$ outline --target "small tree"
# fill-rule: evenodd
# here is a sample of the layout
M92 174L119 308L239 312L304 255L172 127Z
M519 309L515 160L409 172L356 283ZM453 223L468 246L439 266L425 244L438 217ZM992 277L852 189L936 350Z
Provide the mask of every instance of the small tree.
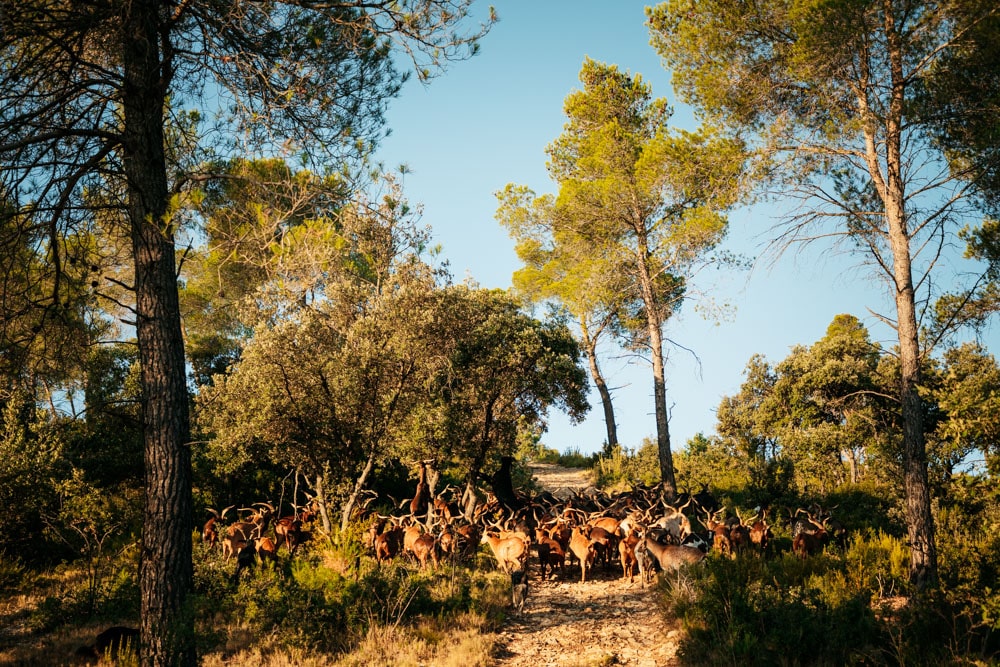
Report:
M933 467L943 481L949 482L956 468L975 453L982 455L991 474L995 474L998 468L998 444L1000 440L1000 370L994 357L979 344L967 343L946 351L941 362L930 371L925 399L934 407L930 420L929 454Z
M564 411L574 420L580 420L589 408L586 398L586 372L580 365L580 348L565 325L556 321L540 321L523 313L518 300L503 291L476 289L462 285L438 291L433 340L442 341L444 353L430 376L431 401L416 423L423 440L438 447L441 453L460 461L466 472L464 511L470 518L476 502L476 487L489 460L501 456L513 456L523 436L533 436L543 429L546 415L552 405Z

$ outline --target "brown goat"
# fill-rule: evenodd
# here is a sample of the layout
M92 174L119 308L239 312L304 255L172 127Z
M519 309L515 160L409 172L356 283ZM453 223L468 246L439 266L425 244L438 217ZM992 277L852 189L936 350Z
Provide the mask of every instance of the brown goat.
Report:
M547 555L550 575L557 568L562 572L565 561L566 554L559 542L554 539L543 528L536 530L536 541L540 547L543 544L547 546ZM542 553L539 549L539 558L541 559ZM544 577L545 568L541 568Z
M555 523L548 531L550 537L559 543L564 553L569 553L569 546L572 530L568 522L564 519L557 519Z
M733 555L737 555L742 554L749 549L751 542L750 529L741 523L731 527L729 534L729 542Z
M590 538L594 544L595 554L595 563L599 561L607 568L610 564L613 552L617 551L617 538L601 526L591 526Z
M423 527L419 524L408 526L403 529L403 552L406 553L415 555L414 546L417 541L424 533Z
M798 556L803 559L822 550L828 538L828 534L825 530L821 529L814 533L801 532L794 538L792 548L794 553Z
M224 509L220 512L210 508L208 510L212 515L203 526L202 535L203 542L207 544L210 549L217 543L219 536L219 531L215 524L224 519L226 514L234 506L231 506Z
M611 535L619 535L620 520L614 517L609 516L595 517L587 522L593 527L599 527L607 531Z
M472 555L478 547L481 542L481 530L479 526L475 524L462 524L455 528L455 532L457 541L457 549L464 558Z
M430 500L430 495L429 486L427 480L427 469L428 461L418 461L419 468L418 479L414 497L409 502L410 514L414 516L421 516L427 513Z
M705 553L694 547L675 545L663 545L647 537L644 540L645 547L656 559L663 571L678 570L683 566L700 562L706 557Z
M419 562L421 569L426 567L429 558L436 568L439 563L437 543L434 537L426 532L418 536L411 547L411 551Z
M718 520L717 517L723 510L717 512L709 515L706 522L706 526L712 538L712 548L719 553L728 557L732 556L733 552L730 540L730 529L725 523Z
M442 555L454 557L457 551L458 539L455 533L452 529L450 525L446 523L437 539L439 549Z
M519 569L524 571L529 552L529 542L520 537L512 537L502 538L497 535L485 533L482 538L482 542L489 544L497 561L498 567L503 571L509 573Z
M283 516L275 521L275 535L279 542L285 546L289 553L293 553L295 549L301 541L302 529L302 521L294 516Z
M633 583L637 565L636 546L639 542L639 535L637 531L632 530L619 541L618 546L620 562L623 569L623 578L628 578L629 583Z
M378 562L390 560L399 554L402 549L404 530L400 527L395 527L380 533L375 536L373 543L375 553L375 557Z
M273 513L273 508L267 503L255 503L255 507L260 507L260 509L252 509L248 521L239 521L230 525L226 530L226 534L222 541L222 553L227 560L234 555L236 555L250 543L263 535L266 531Z
M579 561L581 569L581 582L585 582L587 569L593 565L596 555L595 543L590 538L591 526L576 526L572 530L569 547L569 552L573 558Z
M274 541L269 537L263 537L255 540L254 544L258 558L263 562L266 560L277 561L277 546Z
M773 534L766 521L766 517L763 513L759 518L756 518L750 526L749 531L750 542L761 554L766 553Z
M550 558L551 551L549 542L539 541L536 540L529 543L529 551L535 551L539 565L540 575L541 579L545 580L547 569L550 573L552 566Z

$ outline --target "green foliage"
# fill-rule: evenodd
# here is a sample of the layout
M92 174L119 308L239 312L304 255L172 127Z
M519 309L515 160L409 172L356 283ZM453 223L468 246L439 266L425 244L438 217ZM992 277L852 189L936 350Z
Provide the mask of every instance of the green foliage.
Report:
M568 447L560 454L559 454L553 462L561 466L571 468L591 468L595 463L596 455L586 455L582 453L578 447Z
M898 334L897 381L881 386L889 390L873 392L869 359L855 344L849 355L825 354L816 346L805 355L807 362L826 361L789 375L787 391L776 393L782 449L795 450L796 473L822 489L830 481L828 461L847 454L852 484L862 461L899 479L905 467L908 531L912 538L911 575L924 580L935 577L934 537L928 489L923 406L920 399L921 367L943 336L963 322L963 303L982 313L977 292L990 285L976 269L939 276L951 263L938 261L949 251L961 221L976 213L972 190L954 179L989 175L980 162L983 130L996 128L994 115L971 111L991 107L998 89L995 77L981 75L995 69L996 3L982 0L956 3L792 0L770 3L750 3L727 0L669 0L646 10L653 44L671 71L678 97L724 131L739 135L757 148L753 176L763 192L785 191L795 203L776 242L783 246L825 238L838 238L850 252L858 253L895 295L896 315L887 317ZM921 341L922 304L932 303L943 285L959 285L953 318ZM947 141L963 134L949 131L947 119L988 118L967 136L975 148L964 154ZM952 87L948 67L970 65L976 85ZM827 339L864 342L840 327L828 332ZM923 165L942 164L957 156L946 170L924 171ZM974 98L952 106L956 91L969 92ZM777 438L776 429L759 432ZM871 463L887 453L880 466ZM966 170L969 159L978 169Z
M666 609L680 621L686 632L680 650L683 664L805 664L828 665L857 664L991 664L1000 650L996 634L1000 604L997 581L1000 570L1000 541L994 528L1000 524L1000 496L989 479L963 476L955 478L936 515L941 577L940 587L920 594L909 581L910 555L897 507L902 500L879 489L844 488L820 504L837 507L834 514L853 529L845 550L828 545L824 553L804 559L793 556L786 523L774 522L778 556L770 558L740 557L732 560L712 555L699 567L663 577L661 592ZM730 490L732 498L746 498L749 491L744 487Z
M923 398L933 406L930 416L928 446L932 469L937 479L947 479L960 463L976 451L988 461L995 459L997 452L996 443L1000 442L1000 367L993 356L980 344L966 343L946 351L941 359L926 375Z
M347 651L362 640L371 628L416 624L421 617L453 617L472 611L498 621L507 604L509 580L494 571L479 571L452 566L421 572L401 558L381 566L359 555L355 541L344 537L340 546L298 557L292 562L282 560L275 566L259 566L246 573L236 585L232 580L232 564L223 562L213 555L196 560L195 575L199 624L210 627L222 617L257 636L273 636L281 647L336 653ZM340 567L346 563L360 563L360 569Z
M579 75L582 88L569 94L563 104L567 120L562 134L547 147L549 176L559 185L559 194L538 196L523 186L508 185L499 195L498 219L516 240L516 250L526 266L515 275L515 285L533 301L554 301L567 309L579 325L597 384L602 386L594 341L608 329L626 346L651 354L655 385L664 386L662 328L688 298L688 280L704 266L726 262L711 251L724 240L728 222L725 213L740 198L745 152L741 141L703 126L696 132L673 131L666 125L672 112L665 98L654 98L651 87L641 76L586 58ZM658 440L665 444L669 437L665 392L655 391ZM661 448L660 474L673 487L673 470L669 448Z
M0 429L0 505L18 510L0 513L0 533L5 535L6 546L15 549L35 561L45 561L49 555L57 558L62 554L44 547L51 546L42 530L44 516L56 512L59 500L57 491L62 483L71 473L70 466L64 457L65 441L61 423L50 421L42 414L36 412L23 396L14 396L3 402Z
M925 80L925 88L920 98L922 115L930 119L937 139L946 150L953 169L977 189L995 215L1000 205L1000 165L998 159L996 105L1000 95L1000 83L995 66L999 57L1000 16L994 11L985 15L980 13L995 7L990 2L972 2L948 3L943 9L951 14L948 18L960 25L972 23L958 34L955 46L947 50L941 62ZM994 266L997 255L990 259Z
M123 619L137 619L139 615L140 596L137 575L137 565L134 552L128 550L107 557L101 568L103 574L96 584L90 568L83 569L83 577L76 564L60 566L45 575L35 573L32 579L40 591L46 591L40 602L31 609L25 622L35 632L49 632L55 629L100 621L108 623L119 623Z
M578 446L567 447L560 453L557 449L546 447L540 442L525 452L527 460L542 463L553 464L571 468L589 468L595 465L598 458L598 454L587 455L583 454Z
M679 575L665 576L663 587L669 611L677 614L688 634L679 651L686 664L737 664L758 665L791 664L840 665L862 663L880 641L879 629L866 592L828 583L826 578L831 576L832 563L822 560L805 563L789 556L777 560L708 558L703 568L693 568ZM818 588L816 581L825 582Z
M6 552L0 550L0 590L15 592L30 589L34 580L34 576L23 563L16 557L9 556Z
M675 458L679 488L695 491L703 484L715 490L733 490L746 488L750 482L750 472L746 460L734 447L732 441L715 436L707 437L702 434L697 434L686 443L685 447Z
M554 464L558 463L561 455L557 449L545 447L540 442L537 447L533 448L530 454L530 460L541 463Z
M602 489L617 490L630 489L637 485L651 486L659 481L660 473L656 441L646 438L638 450L630 450L620 446L616 447L607 455L599 455L594 466L597 486Z
M864 490L889 484L900 474L902 432L897 404L889 398L899 384L899 365L893 356L885 355L856 318L839 314L831 323L825 336L811 345L796 346L787 357L773 366L758 354L750 359L745 372L746 378L737 395L724 397L718 409L718 440L698 436L678 458L678 475L713 480L715 487L726 487L746 476L746 483L764 501L784 496L828 494L852 485ZM1000 429L996 423L1000 376L996 362L980 345L966 344L946 351L941 359L924 360L921 392L928 457L934 485L945 483L962 460L978 450L989 460Z

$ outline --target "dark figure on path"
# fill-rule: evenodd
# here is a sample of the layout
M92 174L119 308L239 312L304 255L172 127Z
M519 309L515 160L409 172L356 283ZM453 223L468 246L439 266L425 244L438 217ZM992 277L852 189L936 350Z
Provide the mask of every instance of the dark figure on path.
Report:
M511 573L512 591L512 600L513 606L518 614L522 613L524 604L529 592L527 571L523 570L516 570Z
M511 514L520 508L522 504L515 494L513 487L511 467L514 459L510 456L502 456L500 468L493 474L490 481L493 492L500 504Z

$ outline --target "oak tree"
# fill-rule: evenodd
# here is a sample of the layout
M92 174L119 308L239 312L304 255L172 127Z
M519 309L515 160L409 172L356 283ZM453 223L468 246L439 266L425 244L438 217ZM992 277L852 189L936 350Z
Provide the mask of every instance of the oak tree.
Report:
M582 419L588 409L586 372L581 366L579 346L566 325L556 320L539 320L521 311L520 300L503 291L479 289L464 284L437 291L433 330L441 331L432 338L442 342L445 354L430 377L432 402L420 423L440 443L442 453L458 461L467 474L463 500L464 512L470 519L477 501L476 489L488 462L504 456L513 456L524 435L544 430L547 413L553 407L562 410L574 421Z

